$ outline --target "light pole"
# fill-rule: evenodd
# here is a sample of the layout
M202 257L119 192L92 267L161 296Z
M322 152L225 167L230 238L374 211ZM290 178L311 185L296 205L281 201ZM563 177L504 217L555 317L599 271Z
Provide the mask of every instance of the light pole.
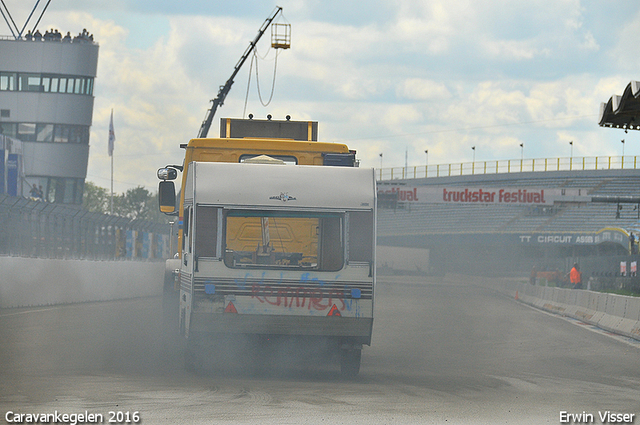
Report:
M472 160L472 174L474 174L475 168L475 151L476 147L474 146L472 146L473 155Z
M622 153L621 164L621 168L625 167L624 166L624 155L625 139L623 139L621 140L622 146Z
M428 150L429 149L425 150L426 158L425 173L425 177L428 177Z
M569 142L570 146L570 170L572 170L572 166L573 152L573 141L571 141Z
M524 147L524 143L522 143L520 144L521 150L521 161L523 161L523 155Z

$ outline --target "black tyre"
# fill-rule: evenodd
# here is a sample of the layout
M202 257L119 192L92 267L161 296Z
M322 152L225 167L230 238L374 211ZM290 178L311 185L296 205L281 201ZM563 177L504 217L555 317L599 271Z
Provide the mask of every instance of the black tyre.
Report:
M194 341L188 340L184 345L184 362L185 370L191 373L197 373L200 371L199 356L197 355L198 351L198 347L192 342Z
M361 349L343 349L341 355L341 372L343 376L347 378L352 378L358 375L360 369L361 359Z

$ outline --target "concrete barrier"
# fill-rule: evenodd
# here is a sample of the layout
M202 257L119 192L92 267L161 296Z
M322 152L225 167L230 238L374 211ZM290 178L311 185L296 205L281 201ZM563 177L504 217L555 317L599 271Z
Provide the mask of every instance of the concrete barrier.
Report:
M631 320L640 321L640 299L630 299L627 304L627 308L625 312L625 318Z
M517 283L513 282L510 290L507 285L501 283L500 287L506 289L502 291L510 296L512 292L517 293L519 301L547 311L577 319L608 331L640 340L640 298L610 294L600 293L584 290L577 290L548 287L539 287L524 283Z
M0 257L0 308L19 307L94 301L102 301L147 296L161 295L162 291L164 272L164 262L69 260L10 257Z

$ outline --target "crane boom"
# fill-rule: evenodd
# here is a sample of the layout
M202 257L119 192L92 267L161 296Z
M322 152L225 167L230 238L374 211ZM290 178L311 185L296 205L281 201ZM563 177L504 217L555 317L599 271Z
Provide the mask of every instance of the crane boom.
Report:
M249 45L235 66L232 74L225 84L219 88L219 91L215 99L211 100L212 104L211 108L209 109L198 134L198 138L206 138L215 114L218 107L223 105L224 101L234 82L235 77L246 60L254 49L260 39L268 27L278 14L282 11L282 7L277 6L276 8L269 18L267 18L259 30L255 38Z

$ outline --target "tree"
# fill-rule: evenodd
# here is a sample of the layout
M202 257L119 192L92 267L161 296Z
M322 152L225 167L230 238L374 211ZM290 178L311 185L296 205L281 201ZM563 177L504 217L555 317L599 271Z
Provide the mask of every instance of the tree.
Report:
M139 186L128 190L122 194L114 194L113 204L113 209L114 215L135 219L149 220L161 223L165 223L169 221L166 215L159 212L157 194L153 194L143 187ZM86 182L83 203L83 207L90 211L108 214L110 210L110 195L108 190L100 187L90 182Z
M125 193L114 198L114 214L133 219L149 219L150 205L152 196L150 192L141 186L127 190Z
M108 213L110 200L109 192L104 188L98 186L91 182L86 181L84 185L83 204L82 202L83 209L87 210L91 212Z

